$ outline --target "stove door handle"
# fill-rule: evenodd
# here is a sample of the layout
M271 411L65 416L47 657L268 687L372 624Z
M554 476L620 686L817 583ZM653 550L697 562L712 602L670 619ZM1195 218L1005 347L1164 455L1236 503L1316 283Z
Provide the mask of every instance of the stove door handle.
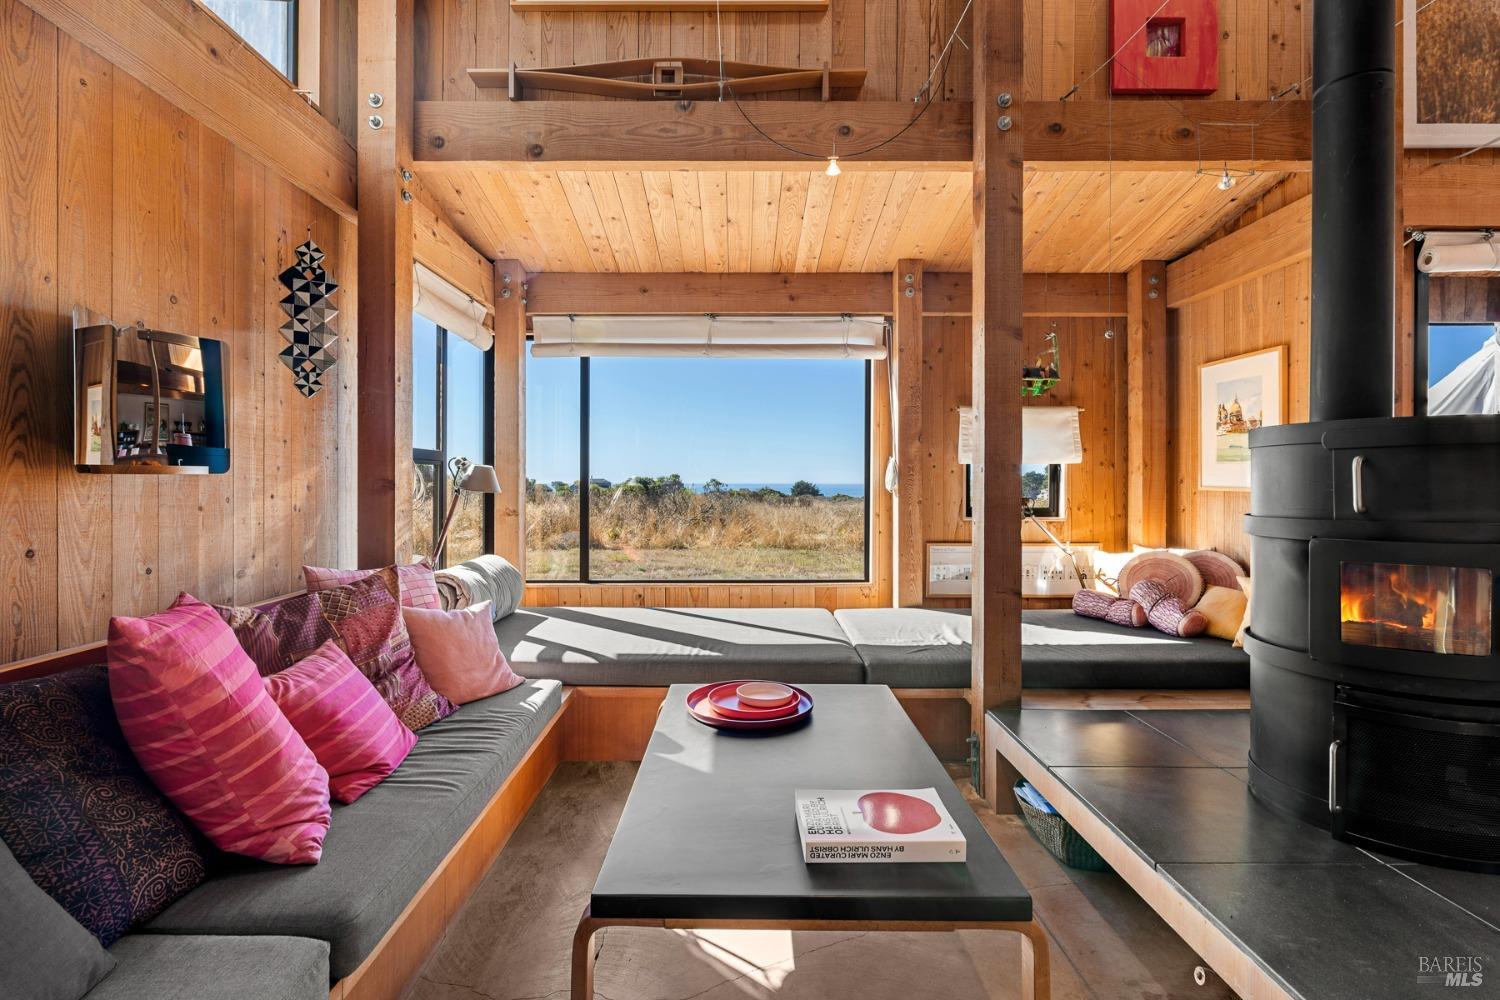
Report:
M1366 513L1366 507L1364 498L1363 473L1365 462L1365 455L1355 455L1352 461L1351 470L1351 499L1353 511L1362 515Z
M1339 759L1341 748L1341 740L1335 739L1329 744L1328 779L1328 806L1331 814L1336 814L1342 811L1341 797L1338 783L1339 765Z

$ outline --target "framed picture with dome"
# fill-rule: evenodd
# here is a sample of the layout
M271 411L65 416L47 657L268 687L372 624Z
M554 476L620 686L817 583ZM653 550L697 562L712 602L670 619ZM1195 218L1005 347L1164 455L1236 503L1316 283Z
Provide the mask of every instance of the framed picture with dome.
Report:
M1200 488L1215 490L1248 490L1250 486L1249 433L1258 427L1279 425L1285 421L1286 347L1278 347L1200 364L1199 426Z

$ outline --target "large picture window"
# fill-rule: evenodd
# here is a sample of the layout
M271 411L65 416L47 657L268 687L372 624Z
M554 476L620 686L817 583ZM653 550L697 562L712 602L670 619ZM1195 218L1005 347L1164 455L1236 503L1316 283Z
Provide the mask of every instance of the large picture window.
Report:
M421 315L413 315L413 409L413 552L430 557L454 491L448 468L451 458L464 457L476 464L490 464L492 431L492 356ZM460 498L439 566L456 564L492 550L492 515L488 495L464 492Z
M531 580L598 582L671 582L860 581L868 579L870 365L862 360L653 357L534 358L527 354L527 568Z

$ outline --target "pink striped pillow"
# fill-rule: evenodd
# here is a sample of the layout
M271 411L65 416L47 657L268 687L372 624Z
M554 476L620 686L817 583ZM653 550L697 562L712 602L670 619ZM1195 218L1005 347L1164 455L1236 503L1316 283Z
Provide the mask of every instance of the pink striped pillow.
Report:
M401 722L371 683L332 639L289 668L264 679L267 690L327 772L333 797L343 803L353 802L395 770L416 742L416 735Z
M433 568L427 564L421 562L394 566L399 580L401 606L439 610L442 606ZM366 577L377 570L342 570L303 565L306 590L314 593L353 583Z
M146 618L112 617L107 647L110 688L116 713L128 745L156 785L219 849L276 863L301 864L318 862L330 819L328 775L265 689L262 678L229 627L211 607L183 593L169 609Z

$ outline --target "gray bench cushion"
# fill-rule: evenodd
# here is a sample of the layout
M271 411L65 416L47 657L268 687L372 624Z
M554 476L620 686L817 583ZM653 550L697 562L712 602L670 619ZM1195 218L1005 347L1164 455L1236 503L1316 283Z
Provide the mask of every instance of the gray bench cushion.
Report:
M325 942L308 938L277 936L212 936L145 934L130 934L117 941L109 950L119 963L113 972L84 998L89 1000L327 1000L329 989L329 948Z
M1131 629L1079 616L1068 610L1027 610L1022 613L1023 686L1029 688L1107 689L1248 688L1248 655L1223 640L1205 637L1186 639L1168 636L1151 628ZM866 681L895 687L958 688L969 684L971 627L968 610L902 609L842 610L834 614L866 664Z
M833 614L864 662L866 682L901 688L967 688L970 683L971 620L968 610L939 610L915 608L840 609Z
M572 685L625 686L665 686L674 683L703 683L749 677L796 683L860 683L864 673L861 660L830 612L818 609L540 608L524 608L495 624L500 645L515 670L523 676L553 678Z
M1227 641L1210 637L1180 638L1166 635L1152 628L1132 629L1080 616L1069 610L1023 611L1023 686L1032 688L1165 689L1232 689L1249 687L1249 655Z
M239 860L171 906L148 926L151 931L182 934L285 935L318 938L331 944L330 970L334 980L350 974L367 955L508 776L561 705L560 684L533 680L501 695L465 705L451 716L421 730L417 744L395 773L351 805L335 805L321 863L311 867L277 866Z

